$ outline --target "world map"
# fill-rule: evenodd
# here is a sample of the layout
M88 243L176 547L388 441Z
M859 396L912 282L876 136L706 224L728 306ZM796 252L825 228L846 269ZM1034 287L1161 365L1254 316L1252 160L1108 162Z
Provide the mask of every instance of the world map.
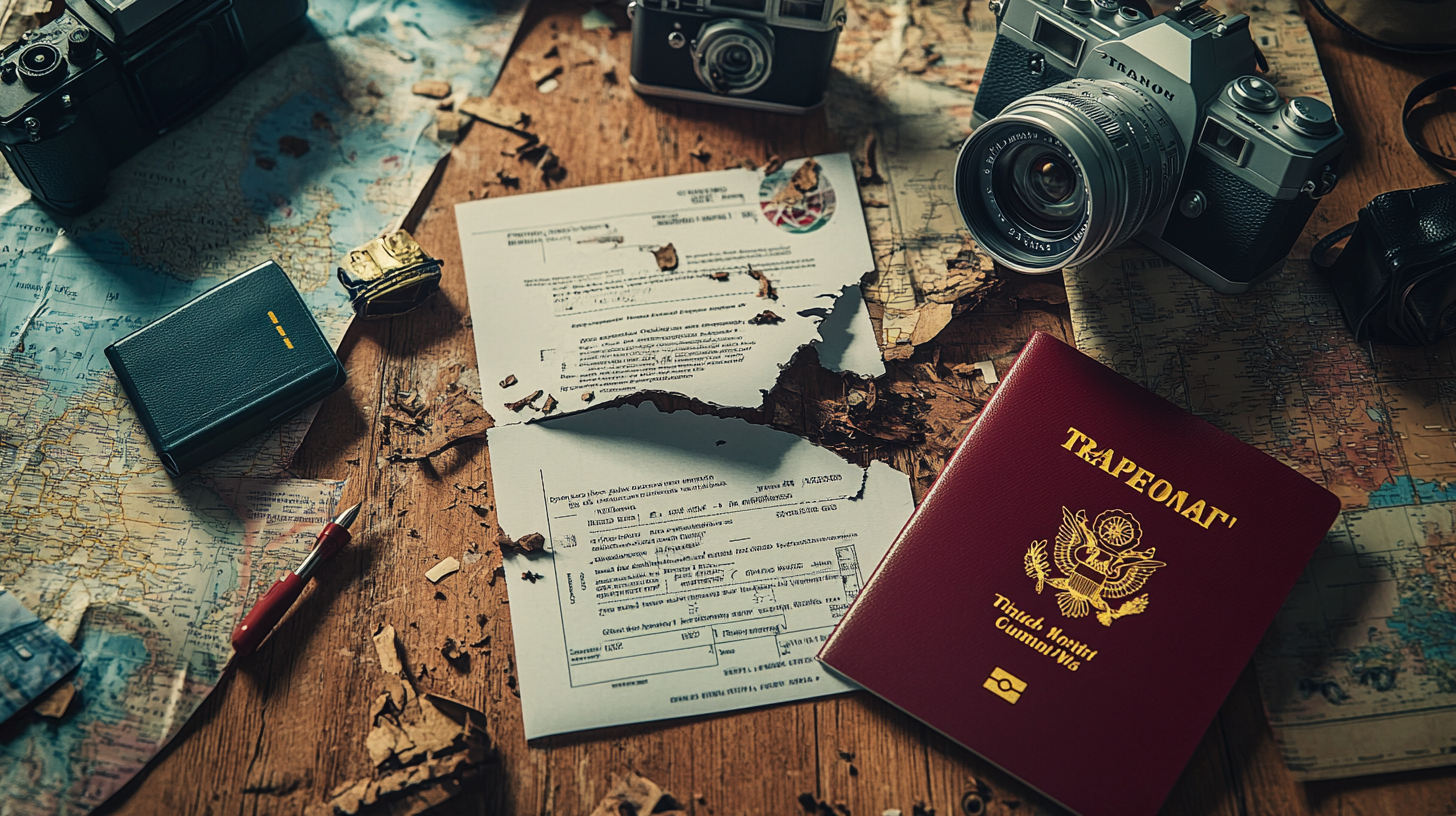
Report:
M74 219L61 219L36 206L7 170L0 175L0 318L0 501L0 581L80 651L85 661L72 681L80 697L63 719L10 721L0 745L0 815L86 813L133 777L178 731L218 682L233 652L227 638L242 612L279 571L295 567L333 511L343 483L287 478L284 469L312 417L300 417L192 474L175 479L165 474L102 353L106 346L226 279L271 258L284 266L330 341L339 342L353 314L333 275L338 258L404 218L448 150L433 134L435 100L414 96L410 88L417 79L446 79L457 93L489 94L524 8L523 0L441 2L313 0L305 38L249 75L215 105L112 172L105 203Z

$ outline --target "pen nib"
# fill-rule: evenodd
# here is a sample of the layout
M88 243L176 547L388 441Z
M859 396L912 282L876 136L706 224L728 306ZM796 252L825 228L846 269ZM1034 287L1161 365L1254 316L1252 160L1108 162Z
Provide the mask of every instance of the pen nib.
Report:
M358 503L344 511L332 522L336 525L348 529L358 516L362 503Z

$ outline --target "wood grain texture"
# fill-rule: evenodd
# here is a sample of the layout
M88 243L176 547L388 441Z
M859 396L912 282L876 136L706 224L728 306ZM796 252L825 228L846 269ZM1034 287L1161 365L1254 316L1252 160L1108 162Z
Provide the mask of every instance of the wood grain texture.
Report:
M229 675L164 754L102 810L118 814L297 814L340 784L369 774L364 738L381 675L369 637L378 623L394 624L418 687L465 701L487 713L497 760L484 782L436 812L525 816L586 816L606 792L613 774L638 771L674 794L692 816L796 815L804 792L849 816L875 816L894 808L909 816L917 804L942 816L1053 814L1061 811L1001 771L863 692L731 714L524 741L505 583L491 578L499 562L490 485L513 475L491 473L486 445L472 440L426 464L385 462L384 456L406 442L381 419L396 391L418 389L427 401L442 397L476 360L452 205L474 198L721 168L840 149L821 114L795 118L636 98L625 85L630 43L626 33L581 32L579 18L590 6L570 0L535 0L493 99L525 109L566 170L557 182L510 156L520 138L477 121L457 148L416 233L421 245L446 263L441 294L419 312L391 321L355 325L343 345L350 383L326 402L292 467L300 476L349 479L344 501L366 503L356 542L336 557L260 651ZM950 366L990 359L1002 373L1032 330L1071 335L1060 285L1011 276L995 298L956 318L942 334L876 385L923 406L924 441L843 443L820 432L822 416L863 383L824 371L809 351L799 356L761 407L733 414L831 443L852 459L883 458L916 478L917 494L928 485L988 393L984 382L952 373ZM1456 812L1456 769L1300 785L1285 770L1264 717L1251 669L1241 677L1163 810L1171 816L1430 814ZM1341 225L1377 192L1447 180L1414 157L1401 136L1397 114L1407 88L1453 59L1392 57L1349 42L1321 20L1311 24L1349 141L1342 184L1317 210L1310 234ZM564 68L557 91L541 95L529 75L556 59ZM460 572L432 586L422 573L447 555L466 564ZM1425 123L1431 144L1456 152L1451 124L1436 117ZM438 651L447 636L472 645L465 667L452 666ZM616 61L615 83L605 80L596 48ZM519 189L499 184L497 172L519 177ZM483 384L488 409L495 383Z

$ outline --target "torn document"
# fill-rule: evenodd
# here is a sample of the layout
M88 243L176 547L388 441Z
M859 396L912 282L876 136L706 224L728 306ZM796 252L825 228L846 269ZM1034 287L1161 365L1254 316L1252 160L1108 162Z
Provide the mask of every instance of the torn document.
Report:
M502 528L513 536L537 530L547 539L544 553L504 555L527 738L604 726L703 714L811 697L855 688L823 670L814 655L913 510L908 477L877 461L866 470L791 434L737 420L679 412L665 414L646 404L590 412L556 421L493 428L488 437L493 472L511 477L497 480L497 509Z
M481 358L482 381L518 380L485 406L502 423L518 423L541 416L549 404L560 414L583 410L593 400L606 400L649 390L673 392L723 406L757 406L798 348L821 339L821 325L837 308L844 290L874 268L849 156L836 154L789 162L773 173L737 169L467 202L456 207L477 348L491 350ZM840 332L871 335L867 311L852 325L827 324ZM852 342L835 336L830 342L847 348ZM868 375L883 371L874 360Z

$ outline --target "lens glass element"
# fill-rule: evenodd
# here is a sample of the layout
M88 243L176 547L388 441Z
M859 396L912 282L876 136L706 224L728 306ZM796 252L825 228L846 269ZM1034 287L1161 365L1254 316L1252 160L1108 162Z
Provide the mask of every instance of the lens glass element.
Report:
M998 161L995 169L1000 185L1010 193L1009 202L1021 221L1045 237L1065 237L1060 234L1075 227L1084 213L1085 203L1079 174L1071 159L1049 146L1036 143L1024 143L1009 150Z

